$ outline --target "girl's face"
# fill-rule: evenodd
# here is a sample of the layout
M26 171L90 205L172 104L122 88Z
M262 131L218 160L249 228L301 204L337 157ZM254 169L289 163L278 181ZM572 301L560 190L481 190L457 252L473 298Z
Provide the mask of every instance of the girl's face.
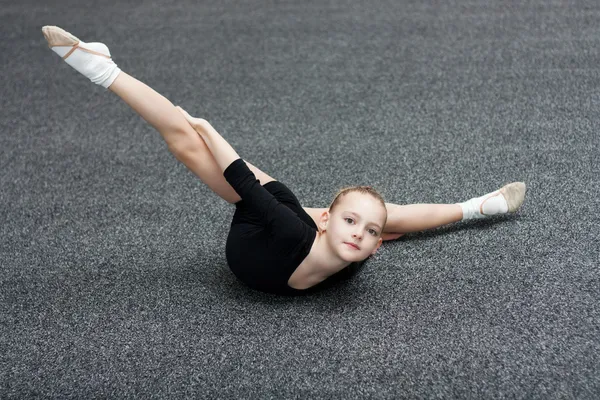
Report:
M339 257L348 262L362 261L376 252L382 242L381 234L386 218L386 210L378 200L369 195L356 192L350 192L344 196L331 213L327 212L322 214L320 228L327 233L326 238L330 246Z

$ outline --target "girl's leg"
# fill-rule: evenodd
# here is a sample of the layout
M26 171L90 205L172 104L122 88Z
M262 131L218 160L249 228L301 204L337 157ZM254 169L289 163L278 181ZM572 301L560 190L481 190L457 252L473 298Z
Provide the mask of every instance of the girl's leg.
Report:
M234 203L240 200L239 196L224 178L212 154L205 143L199 135L190 125L170 101L145 84L122 71L108 89L118 96L161 134L172 154L214 191L218 195L230 203Z
M392 240L397 239L407 233L416 232L431 229L462 220L463 214L461 208L458 204L425 204L399 205L391 203L386 203L388 218L382 234L383 240ZM320 217L323 212L329 210L326 208L305 208L304 209L313 219L317 225Z
M390 203L386 203L386 207L388 212L388 218L383 231L390 234L402 234L422 231L435 228L462 220L463 216L462 210L459 204L423 204L401 205Z
M463 220L484 218L488 216L516 212L523 202L526 190L525 183L516 182L506 185L498 190L477 198L474 198L462 203L450 204L423 204L401 205L386 203L388 217L382 235L383 240L394 240L407 233L416 232L432 229ZM323 212L329 210L325 208L305 208L306 212L317 222Z
M233 204L241 199L225 179L207 145L170 101L143 83L120 70L112 60L108 49L103 43L86 43L69 33L55 26L46 26L42 29L50 47L70 65L93 82L107 88L120 97L135 111L161 134L171 152L218 195ZM246 163L262 184L275 180L246 161Z
M109 88L109 90L121 97L126 103L161 134L172 154L214 191L218 195L230 203L234 203L240 200L239 196L225 179L213 155L205 142L170 101L142 82L125 73L121 72ZM275 179L265 173L250 163L244 160L249 168L263 185Z

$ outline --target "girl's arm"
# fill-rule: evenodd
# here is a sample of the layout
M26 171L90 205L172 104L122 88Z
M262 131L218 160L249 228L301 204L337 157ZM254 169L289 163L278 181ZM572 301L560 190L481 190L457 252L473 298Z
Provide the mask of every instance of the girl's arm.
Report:
M203 119L191 117L187 112L178 106L176 108L182 113L188 122L202 138L211 152L222 172L234 161L241 158L228 142L215 130L209 122Z

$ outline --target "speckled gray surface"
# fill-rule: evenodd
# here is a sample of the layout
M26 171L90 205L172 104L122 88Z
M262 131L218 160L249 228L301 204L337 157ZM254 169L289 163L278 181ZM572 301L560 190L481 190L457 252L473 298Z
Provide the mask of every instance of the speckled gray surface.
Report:
M599 165L600 91L600 7L597 2L499 1L266 2L116 1L84 4L74 0L43 2L27 0L0 6L2 84L0 128L0 398L386 398L489 398L590 399L600 397ZM337 189L350 184L374 184L391 203L456 202L491 191L510 181L525 181L530 188L523 209L515 216L452 226L386 243L352 281L306 298L275 297L246 289L226 267L224 245L233 208L212 193L169 153L160 136L115 96L80 76L48 49L41 32L42 25L59 25L88 42L105 41L119 66L197 116L208 119L244 157L288 185L307 207L326 206Z

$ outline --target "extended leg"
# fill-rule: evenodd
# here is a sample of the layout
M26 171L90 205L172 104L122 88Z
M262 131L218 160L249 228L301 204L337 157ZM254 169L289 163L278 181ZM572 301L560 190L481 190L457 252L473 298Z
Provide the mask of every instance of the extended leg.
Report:
M103 43L84 43L76 37L60 28L52 26L44 26L43 31L50 47L70 65L93 82L107 88L120 97L135 111L161 134L174 156L196 175L218 195L230 203L238 202L241 198L226 181L212 154L202 139L170 101L145 84L120 70L112 60L108 49ZM274 179L246 161L248 166L263 184Z
M386 207L388 211L388 219L383 233L394 234L417 232L435 228L463 220L484 218L488 216L515 212L523 203L527 185L521 182L515 182L504 186L500 189L480 197L474 198L462 203L452 204L426 204L398 205L386 202Z
M239 196L224 178L221 168L204 140L170 101L145 84L127 74L122 72L116 79L109 89L120 97L144 119L154 127L163 137L173 155L195 174L216 193L231 204L240 200ZM244 159L249 168L263 185L275 179L268 175Z
M145 120L153 126L162 136L172 154L222 198L231 203L239 201L239 196L224 178L222 174L206 144L170 101L145 84L126 73L122 72L108 89L120 97Z
M386 203L386 207L388 211L388 217L386 225L384 228L384 233L402 233L402 234L422 231L435 228L455 222L461 221L463 217L463 213L459 204L423 204L401 205L390 203Z
M434 228L462 220L463 214L461 208L458 204L425 204L399 205L391 203L386 203L388 215L387 222L383 229L382 236L384 241L397 239L407 233L421 231ZM304 207L304 209L317 224L322 213L328 210L327 208L310 208Z
M483 218L492 215L504 214L508 212L515 212L523 204L526 188L525 184L518 182L507 185L496 191L480 197L471 199L464 203L450 204L423 204L401 205L386 203L388 218L382 234L383 240L394 240L407 233L422 231L439 227L466 219ZM328 208L304 208L317 224L320 216Z

